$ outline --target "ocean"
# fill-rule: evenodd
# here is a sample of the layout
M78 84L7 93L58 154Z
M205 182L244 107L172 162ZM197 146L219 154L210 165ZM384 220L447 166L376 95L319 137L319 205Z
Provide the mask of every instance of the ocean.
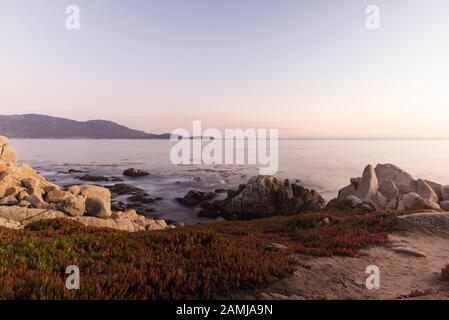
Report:
M142 178L124 178L125 182L145 189L151 196L164 198L154 205L154 215L161 218L192 224L204 221L197 217L198 208L187 208L179 205L173 199L184 196L191 188L210 192L216 189L232 189L245 182L252 176L258 174L258 168L253 165L173 165L170 160L170 150L174 143L168 140L58 140L12 139L11 144L19 151L20 161L28 163L48 179L62 185L81 182L75 178L79 174L64 174L70 169L89 171L89 174L122 177L123 170L130 167L140 168L150 172L150 175ZM351 177L360 177L366 164L392 163L410 173L413 177L436 181L442 184L449 184L449 139L290 139L279 141L279 168L277 176L299 182L303 186L317 190L327 200L334 198L340 189L348 184Z

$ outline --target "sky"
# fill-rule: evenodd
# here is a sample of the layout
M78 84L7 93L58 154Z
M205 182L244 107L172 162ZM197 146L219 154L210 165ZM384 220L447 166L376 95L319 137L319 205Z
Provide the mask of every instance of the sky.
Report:
M176 128L192 129L192 120L201 120L204 128L248 128L279 129L280 136L286 138L449 137L449 18L449 1L445 0L327 0L101 0L0 0L0 114L40 113L79 120L102 119L115 121L130 127L156 133L169 132ZM80 10L80 30L68 30L65 25L67 5L77 5ZM380 30L370 30L365 26L367 5L377 5L380 10Z

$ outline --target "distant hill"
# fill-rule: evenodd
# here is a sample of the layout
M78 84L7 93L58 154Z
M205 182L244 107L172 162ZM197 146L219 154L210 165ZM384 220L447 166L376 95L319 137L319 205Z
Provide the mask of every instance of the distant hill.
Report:
M35 114L27 114L23 115L0 115L0 134L13 138L36 138L73 139L77 138L84 139L169 139L171 134L164 134L160 135L147 133L143 131L136 130L125 127L114 122L102 120L93 120L84 122L61 118Z

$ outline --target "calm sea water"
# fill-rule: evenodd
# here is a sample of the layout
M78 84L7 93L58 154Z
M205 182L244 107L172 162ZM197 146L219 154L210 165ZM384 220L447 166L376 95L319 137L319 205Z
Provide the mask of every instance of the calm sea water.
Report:
M190 223L202 221L196 216L197 209L184 208L175 203L173 199L184 195L191 188L208 191L223 188L234 188L245 182L253 175L259 173L255 166L197 165L179 166L170 163L170 149L173 143L167 140L30 140L14 139L11 143L19 152L21 160L30 164L43 175L61 184L69 184L77 181L74 175L58 173L70 169L88 170L91 175L121 176L122 171L129 167L137 167L152 172L150 176L137 179L125 179L127 183L132 183L145 189L153 196L165 199L154 207L156 215L168 219ZM328 200L336 196L339 189L348 184L349 178L360 176L366 164L392 163L406 170L416 178L423 178L449 185L449 139L440 140L280 140L279 145L279 170L277 175L282 178L288 178L292 181L299 180L302 185L316 189Z

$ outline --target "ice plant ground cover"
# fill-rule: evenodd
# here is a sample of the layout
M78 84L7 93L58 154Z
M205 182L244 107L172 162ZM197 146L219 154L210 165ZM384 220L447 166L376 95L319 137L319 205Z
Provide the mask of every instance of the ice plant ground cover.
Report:
M395 212L365 213L340 213L319 212L283 217L278 217L248 221L222 222L185 227L172 230L130 233L123 231L85 227L73 221L63 220L45 220L29 225L23 230L0 229L0 299L188 299L221 297L238 290L249 290L264 286L291 275L294 269L293 253L302 253L319 256L341 255L354 256L362 248L372 244L381 244L389 241L385 232L393 230ZM65 270L67 265L77 265L80 269L81 283L80 290L67 290L65 286L66 275ZM286 250L269 248L273 242L286 246Z

